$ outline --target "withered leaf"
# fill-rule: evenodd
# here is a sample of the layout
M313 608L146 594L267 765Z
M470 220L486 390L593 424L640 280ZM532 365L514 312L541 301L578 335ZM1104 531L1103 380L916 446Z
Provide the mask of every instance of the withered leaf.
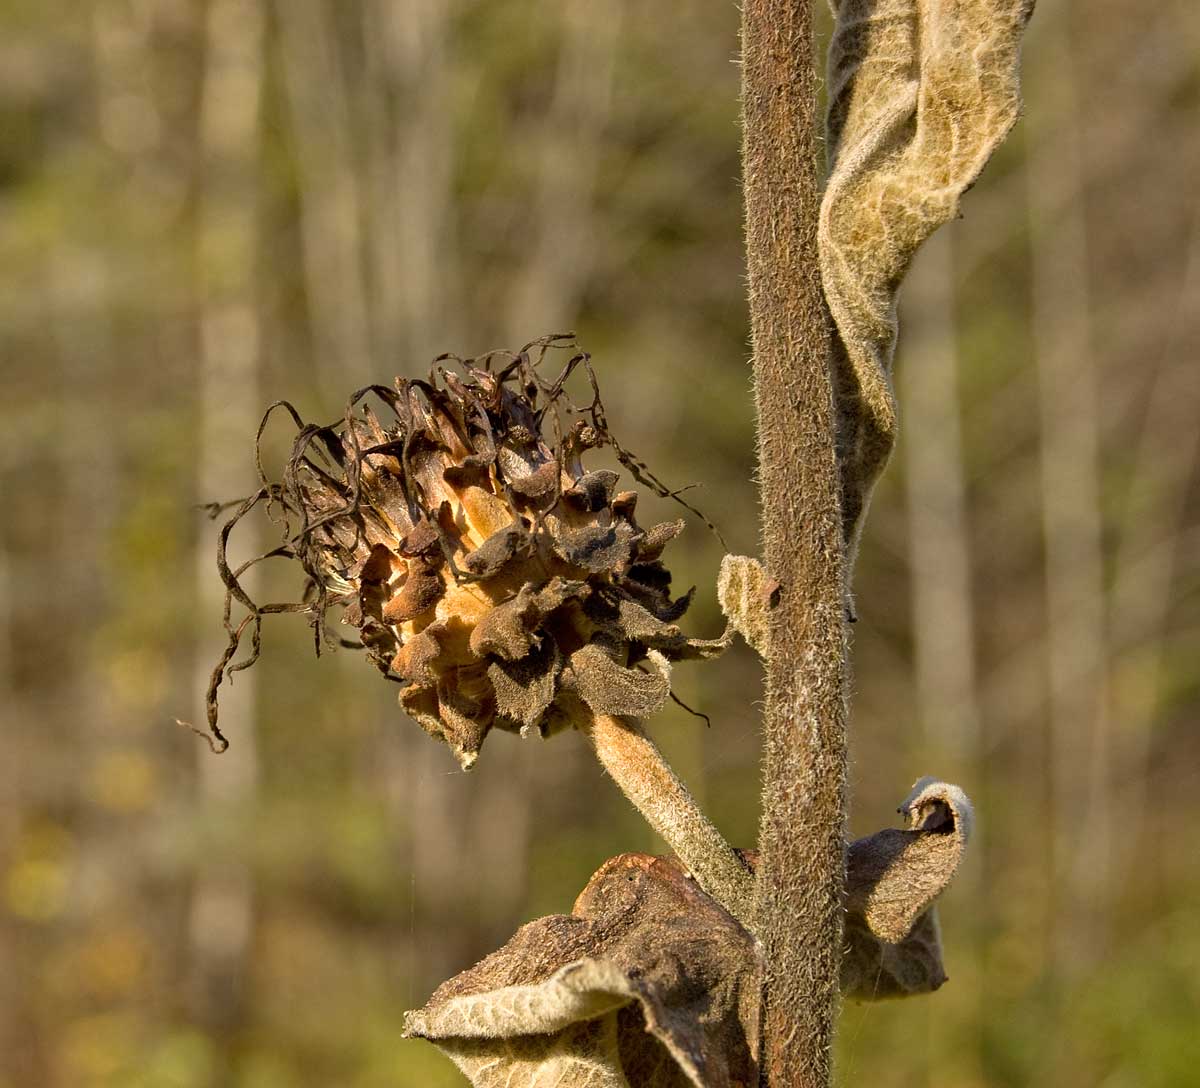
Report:
M922 915L907 936L897 943L883 941L873 934L860 915L848 915L843 938L845 947L841 968L841 989L844 996L860 1002L914 996L935 992L947 979L944 967L937 910L932 908Z
M466 556L464 564L471 573L483 577L489 577L499 572L506 564L519 555L527 552L529 545L529 536L519 524L511 524L491 535L476 549Z
M491 654L509 660L516 660L528 653L532 642L532 633L542 620L568 601L585 596L590 591L586 583L556 576L543 586L525 584L514 597L488 610L473 630L470 639L470 650L479 657Z
M369 482L365 488L370 502L377 512L382 523L387 525L391 540L410 522L409 502L399 477L391 471L373 471ZM368 460L373 466L380 461L385 461L391 466L396 464L393 458L384 459L372 457Z
M497 713L515 722L523 729L537 726L556 695L558 673L561 666L561 656L553 639L546 636L541 646L532 650L524 657L515 661L496 660L488 665L488 676L494 689Z
M660 648L664 645L672 645L680 640L681 634L679 627L661 620L648 609L631 598L623 597L617 604L620 628L627 638Z
M400 676L423 687L432 686L436 683L436 674L431 667L441 653L441 646L436 637L438 625L432 625L423 631L409 637L400 648L391 664L392 670Z
M571 654L568 667L563 676L564 687L576 692L595 713L647 717L665 705L670 693L670 665L657 651L650 651L649 659L653 672L625 666L615 659L612 649L597 639Z
M438 706L442 724L442 734L463 769L468 771L475 763L494 716L490 687L484 691L479 684L473 682L468 669L457 669L438 681L437 693ZM480 677L485 676L485 668L481 665L477 670Z
M636 510L638 495L636 491L625 490L617 493L613 496L612 507L614 514L632 520Z
M779 586L757 559L744 556L726 555L722 560L718 580L718 599L722 610L731 625L761 657L767 655L770 613L775 604Z
M435 605L445 589L444 583L435 570L418 560L411 560L407 581L400 590L384 604L382 613L385 623L397 625L420 616Z
M401 689L398 701L405 712L432 737L441 738L443 734L442 722L438 716L438 702L436 690L414 684Z
M386 581L392 574L395 557L389 548L381 544L376 544L371 549L361 566L359 577L362 583L373 585Z
M886 829L850 845L848 858L846 954L842 966L842 989L846 995L864 999L922 993L937 989L945 980L935 902L955 874L972 831L974 809L960 788L929 778L919 780L900 809L909 823L908 829Z
M510 462L505 456L509 451L501 449L501 460L507 465L514 464L524 471L519 474L509 474L508 483L512 491L520 497L540 503L554 494L559 475L559 469L556 463L550 462L542 465L532 472L512 453Z
M635 534L634 528L622 519L610 525L588 525L574 530L562 525L560 533L555 539L555 549L569 563L593 572L609 571L621 567L629 561Z
M524 586L514 598L495 606L484 615L471 633L469 644L472 652L481 657L492 654L508 660L518 660L528 653L532 643L531 631L534 625L535 591L531 586Z
M423 518L404 535L400 543L400 553L406 556L426 555L437 552L439 548L439 535L436 525L427 518Z
M1019 46L1033 0L835 0L835 32L830 46L828 140L832 170L820 210L818 236L823 286L836 327L833 359L845 541L854 547L869 494L894 444L896 420L890 376L896 337L896 293L914 254L935 229L955 216L961 198L1015 122L1019 108Z
M606 470L599 470L585 473L576 480L574 486L564 492L564 498L573 506L585 512L597 512L610 505L614 489L619 477L617 473Z
M671 574L660 562L634 564L619 580L619 585L625 593L642 604L659 619L670 624L678 620L689 607L695 591L694 587L678 599L672 600L670 596Z
M637 545L637 562L648 563L658 560L667 544L682 532L686 524L681 518L675 521L656 524L647 530Z
M434 1040L479 1087L544 1085L562 1088L597 1085L648 1088L740 1088L757 1084L759 964L753 937L691 881L674 862L631 853L610 860L594 875L569 916L550 916L524 926L504 948L439 988L425 1008L408 1016L405 1033Z
M622 634L630 640L660 651L672 661L691 659L706 659L718 656L729 646L733 635L733 627L729 628L720 638L709 640L689 638L675 624L665 622L637 601L623 595L618 602L618 623Z
M700 889L674 860L629 853L610 860L595 874L569 914L545 917L523 926L503 948L439 987L424 1008L406 1017L405 1033L435 1041L479 1088L542 1085L569 1088L598 1085L625 1088L747 1088L758 1083L759 1015L763 968L759 947L749 932ZM971 823L970 804L957 787L923 778L904 805L911 829L883 832L853 844L848 854L848 897L842 987L846 996L864 1000L928 993L945 982L936 914L931 904L954 870L938 838L965 846ZM742 852L752 866L756 855Z

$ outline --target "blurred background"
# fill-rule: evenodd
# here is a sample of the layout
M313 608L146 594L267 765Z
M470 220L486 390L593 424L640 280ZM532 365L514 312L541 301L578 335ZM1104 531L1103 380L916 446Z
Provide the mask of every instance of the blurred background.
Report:
M349 651L313 659L310 632L299 616L267 625L264 660L226 692L223 757L173 722L203 719L203 686L223 644L214 530L197 506L254 488L252 433L266 403L290 397L308 418L333 421L356 386L424 372L437 352L477 353L572 327L593 354L617 436L717 521L734 551L754 552L757 538L739 185L735 4L614 0L3 0L0 4L0 338L7 437L0 450L0 1087L5 1088L375 1088L464 1084L429 1045L400 1039L402 1013L536 915L567 910L592 871L614 852L663 849L571 734L543 744L495 733L470 776L397 709L393 689ZM978 803L980 835L942 910L950 984L931 998L844 1008L838 1044L841 1084L1143 1088L1194 1085L1200 1068L1200 672L1200 201L1200 9L1190 0L1046 0L1027 36L1024 119L963 205L965 215L924 250L905 289L898 377L904 437L872 508L858 571L851 829L858 836L891 824L912 780L929 772L962 784ZM677 668L679 695L712 716L712 728L672 706L652 730L730 840L750 845L757 826L759 667L743 645L713 664ZM715 635L718 543L697 520L669 554L678 586L699 585L688 630ZM263 573L263 597L296 593L293 571ZM678 512L643 496L644 523Z

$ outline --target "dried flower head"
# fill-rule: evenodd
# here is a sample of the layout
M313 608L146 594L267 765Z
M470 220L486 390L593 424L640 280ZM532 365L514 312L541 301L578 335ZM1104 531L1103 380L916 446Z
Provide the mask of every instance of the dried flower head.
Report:
M319 648L329 608L341 609L341 622L356 628L365 653L386 677L401 684L400 705L432 735L446 740L465 769L472 765L490 728L549 735L589 713L642 716L655 712L670 696L670 662L720 653L728 640L691 640L676 625L692 595L673 598L661 551L684 528L681 520L642 529L635 520L636 492L618 489L618 473L584 468L586 453L607 444L639 481L669 494L610 434L587 354L575 353L552 382L538 369L550 349L575 346L567 337L547 337L516 353L494 352L474 360L440 356L427 380L397 379L394 388L371 386L353 395L342 422L326 428L308 425L286 404L299 431L280 485L268 482L242 505L222 533L219 563L231 597L250 611L240 625L230 627L230 648L213 676L209 717L217 739L215 695L222 677L255 657L262 613L303 609L314 616ZM297 606L259 606L250 601L224 558L224 544L237 521L262 501L284 522L284 544L266 555L298 559L312 582L309 600ZM577 408L566 393L566 380L579 367L591 382L591 402ZM255 643L250 660L231 666L238 640L251 624Z

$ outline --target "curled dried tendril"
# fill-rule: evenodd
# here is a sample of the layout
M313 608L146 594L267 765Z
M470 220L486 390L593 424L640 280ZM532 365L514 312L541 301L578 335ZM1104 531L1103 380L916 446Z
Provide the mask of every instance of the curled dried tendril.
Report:
M609 427L590 359L567 334L536 340L518 352L492 352L472 360L440 355L426 380L397 379L394 387L371 385L354 393L340 422L325 427L306 423L292 405L280 401L268 408L257 433L259 489L237 506L218 532L217 566L225 585L226 648L211 677L206 708L214 747L223 748L216 696L223 680L259 659L263 616L287 612L304 613L312 624L316 652L331 643L359 647L386 678L400 685L400 705L432 735L448 742L464 769L472 765L490 728L549 736L586 713L647 716L670 698L670 663L719 654L728 641L689 639L677 625L692 596L672 597L662 551L684 526L682 519L644 529L635 521L636 491L618 490L618 473L584 468L587 453L606 446L638 482L694 511L616 440ZM259 604L241 584L246 570L270 557L296 561L307 576L307 590L297 602ZM226 557L230 534L260 505L282 529L279 545L233 568ZM277 410L288 414L297 432L280 481L269 480L261 459L262 433ZM577 406L567 392L567 380L579 370L585 375L592 399ZM358 633L354 640L334 638L329 623L331 610ZM552 350L570 354L553 380L540 369ZM249 651L236 656L248 635Z

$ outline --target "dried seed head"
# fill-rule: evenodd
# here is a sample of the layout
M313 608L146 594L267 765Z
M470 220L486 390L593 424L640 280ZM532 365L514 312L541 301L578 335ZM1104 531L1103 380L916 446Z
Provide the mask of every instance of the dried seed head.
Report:
M596 713L643 716L657 711L670 695L670 661L716 655L728 641L688 639L676 625L691 597L671 598L671 576L660 560L664 546L684 528L682 520L642 529L635 520L636 492L618 489L618 473L584 468L584 452L609 443L638 479L667 493L609 434L587 355L575 354L554 382L544 380L537 367L550 347L574 346L562 338L546 338L517 353L499 353L435 368L427 381L398 379L394 389L374 386L355 395L342 422L332 427L301 426L282 484L268 484L239 511L239 518L257 501L283 505L286 555L300 560L315 589L308 605L321 630L329 606L340 606L342 622L356 628L367 655L385 676L401 684L400 705L432 735L446 740L465 769L471 766L491 728L548 735L577 719L581 707ZM568 375L581 365L592 380L592 403L576 409L563 389ZM210 721L215 723L215 690L245 624L231 632L232 647L215 676ZM233 598L249 604L222 557L222 568ZM249 602L256 631L262 610ZM384 409L379 414L366 403L371 394Z

